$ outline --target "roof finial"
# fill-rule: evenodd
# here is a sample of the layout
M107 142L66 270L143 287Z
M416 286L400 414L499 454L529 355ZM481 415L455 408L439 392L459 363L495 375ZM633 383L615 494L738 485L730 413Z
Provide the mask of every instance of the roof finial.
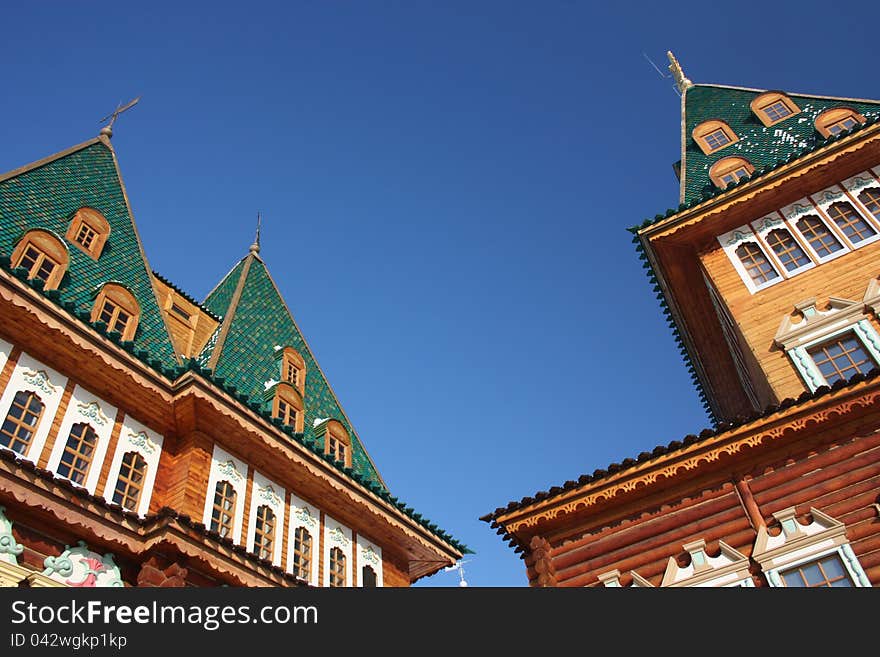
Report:
M139 102L140 96L123 106L120 103L115 110L110 114L101 119L99 123L102 123L109 120L109 123L100 130L100 134L105 136L109 139L112 138L113 133L112 129L113 125L117 119L119 114L131 108Z
M690 87L694 86L691 80L686 77L678 61L670 50L666 53L670 63L668 68L672 74L679 92L683 93Z
M261 212L258 211L257 216L257 224L255 240L250 246L249 249L250 253L255 255L259 253L260 249L260 243L261 221Z

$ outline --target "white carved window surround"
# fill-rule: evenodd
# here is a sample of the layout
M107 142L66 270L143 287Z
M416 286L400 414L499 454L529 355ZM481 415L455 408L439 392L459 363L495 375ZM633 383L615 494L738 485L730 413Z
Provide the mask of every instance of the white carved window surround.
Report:
M812 348L835 338L853 336L861 346L867 356L873 359L875 364L880 364L880 336L864 315L864 308L873 308L875 288L877 284L876 278L869 287L864 300L860 302L830 297L828 309L823 311L816 308L816 298L805 299L794 307L803 318L796 323L789 314L783 318L774 340L775 345L785 350L801 377L811 391L829 384L810 352Z
M809 198L837 230L839 234L843 237L844 243L852 249L857 249L880 240L880 227L873 216L857 198L858 192L854 195L850 188L860 191L864 189L880 187L876 179L866 180L862 175L848 179L839 185L830 186ZM861 228L853 233L852 229L847 230L837 208L844 208L848 210L851 217L858 222Z
M297 528L306 531L311 539L310 556L307 581L314 586L318 586L318 567L321 556L320 545L320 510L292 494L289 496L290 510L287 563L285 568L289 572L294 572L294 558L295 536Z
M380 547L359 535L356 539L357 547L357 586L362 587L364 584L362 575L364 567L370 567L374 571L376 578L376 587L383 587L383 570L382 551Z
M707 553L705 540L701 539L681 546L690 556L690 562L685 566L680 566L674 557L669 558L662 582L660 587L754 587L749 570L749 559L744 555L722 541L719 541L719 554L713 558Z
M782 269L770 250L755 234L749 227L745 225L719 236L717 239L746 286L752 294L785 280ZM757 280L753 270L747 267L743 259L747 257L752 260L759 260L762 255L765 262L758 265L763 276ZM742 252L747 249L747 253Z
M232 487L235 493L236 501L233 518L232 531L228 537L236 544L241 544L242 531L248 468L244 462L230 454L215 444L213 450L211 468L206 489L205 509L203 515L203 524L210 529L214 502L215 492L218 482L225 481Z
M104 491L104 498L112 502L124 455L133 451L141 455L146 462L146 472L136 511L142 518L147 513L158 467L163 443L163 437L147 428L127 415L124 419Z
M267 506L274 515L274 536L270 559L274 565L280 566L282 561L282 543L286 492L284 488L275 483L260 473L255 471L253 475L251 502L249 513L247 540L246 544L249 550L256 552L254 543L256 534L257 511L260 506Z
M118 409L77 385L74 389L58 432L46 467L57 474L71 431L75 425L85 424L91 427L97 437L89 467L83 485L90 493L94 494L107 450Z
M616 569L598 575L598 579L603 583L604 587L611 588L624 588L623 586L620 581L621 573ZM630 571L632 580L630 585L626 588L643 588L654 587L651 583L634 571Z
M31 438L27 449L23 454L19 454L20 458L36 463L42 451L68 381L67 378L22 352L17 361L8 384L0 397L0 423L7 415L18 391L33 392L44 406L34 434ZM5 363L11 351L11 345L3 342L0 346L0 359Z
M352 565L353 543L351 530L329 516L325 515L325 521L322 554L324 567L322 585L328 588L330 584L330 553L332 548L339 548L345 558L345 587L352 587Z
M814 508L809 509L813 520L806 526L796 519L795 507L790 507L773 514L782 527L777 535L771 535L766 527L760 527L752 556L760 564L772 587L785 587L784 574L804 565L832 555L837 556L845 569L851 587L872 587L846 537L844 524Z

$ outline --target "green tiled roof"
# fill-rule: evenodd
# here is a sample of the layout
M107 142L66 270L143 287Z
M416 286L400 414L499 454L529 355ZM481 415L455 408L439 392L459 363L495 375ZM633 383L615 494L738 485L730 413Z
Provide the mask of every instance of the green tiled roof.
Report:
M306 441L313 440L323 449L323 436L315 436L314 427L315 420L334 419L343 424L351 437L352 449L352 470L368 481L382 485L382 481L330 388L261 259L250 254L234 267L224 279L209 295L203 305L216 314L226 317L218 333L227 330L225 337L213 336L198 360L204 366L210 365L215 348L221 349L213 368L213 373L251 399L262 401L266 411L271 409L272 397L267 398L267 386L280 379L281 348L291 346L300 353L306 364L304 437ZM246 275L241 294L234 308L229 308L242 275Z
M111 232L99 259L95 261L76 247L68 245L69 267L58 289L58 302L87 321L96 295L102 285L111 281L123 284L134 294L140 306L141 313L132 348L145 351L161 366L172 367L177 364L172 344L157 303L147 264L144 260L132 218L129 213L111 150L102 142L95 140L56 158L0 181L0 254L8 257L27 229L40 228L53 232L62 241L74 212L85 205L101 212L110 224Z
M708 176L710 166L724 157L737 156L747 159L758 170L775 167L779 162L798 155L826 139L815 129L814 121L817 115L831 107L851 107L869 119L880 117L880 102L832 98L785 93L800 108L799 112L770 127L765 126L751 109L750 103L764 91L712 85L695 85L685 91L684 125L685 123L683 181L684 203L692 202L718 190ZM738 141L708 156L704 154L691 136L693 130L698 124L713 119L725 121L738 137Z

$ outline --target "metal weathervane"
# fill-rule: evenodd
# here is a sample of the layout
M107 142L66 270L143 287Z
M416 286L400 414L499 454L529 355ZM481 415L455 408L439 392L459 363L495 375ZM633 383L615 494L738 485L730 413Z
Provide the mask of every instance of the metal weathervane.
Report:
M100 130L100 134L112 138L113 130L112 132L113 125L120 114L130 109L138 103L141 97L139 96L124 105L119 104L115 110L110 114L101 119L99 122L103 123L109 120L109 123Z

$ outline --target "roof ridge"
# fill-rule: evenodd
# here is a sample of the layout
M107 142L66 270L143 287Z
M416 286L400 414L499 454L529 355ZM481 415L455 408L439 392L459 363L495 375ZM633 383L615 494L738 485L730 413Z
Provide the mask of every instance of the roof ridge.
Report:
M179 294L184 297L184 299L195 305L209 316L219 322L222 320L222 316L218 315L212 311L204 307L201 302L198 301L177 285L153 269L151 272L156 278L170 287Z
M740 91L759 93L772 92L776 91L784 93L789 96L794 96L824 100L834 100L876 104L880 105L880 100L850 97L834 96L823 95L801 92L789 91L777 88L772 88L764 89L758 88L744 87L733 85L698 83L694 83L693 87L710 87Z
M216 366L235 316L236 312L250 269L255 254L251 253L237 263L233 268L221 281L221 283L234 271L237 266L243 262L242 268L226 313L220 325L216 343L207 364L208 368L213 370Z

